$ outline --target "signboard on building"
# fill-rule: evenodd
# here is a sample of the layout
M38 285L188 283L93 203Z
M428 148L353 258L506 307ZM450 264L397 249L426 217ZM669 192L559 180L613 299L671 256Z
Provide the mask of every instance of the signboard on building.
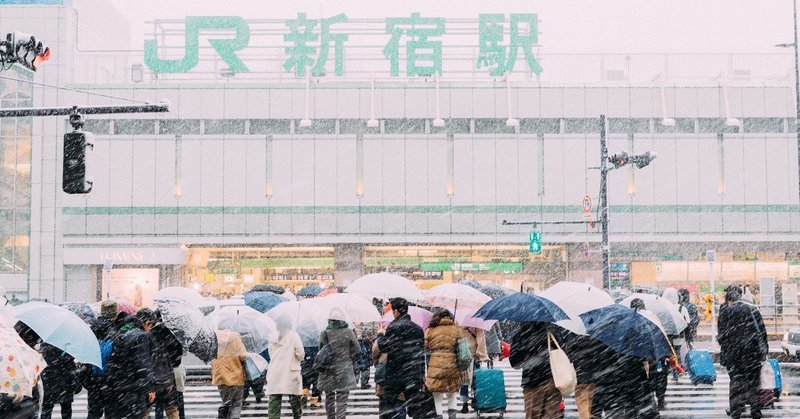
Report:
M390 76L428 77L443 74L442 57L448 46L447 38L465 42L477 50L471 64L474 68L484 69L492 76L501 76L518 68L520 57L530 73L538 74L543 71L535 55L534 48L538 46L538 15L533 13L497 14L480 14L472 31L466 31L462 22L448 21L445 17L423 15L417 11L405 16L390 16L383 19L383 30L375 32L364 31L364 20L352 20L344 13L315 18L305 12L298 12L295 17L283 20L277 26L274 21L249 21L237 16L188 16L184 23L184 50L181 58L167 59L160 56L159 36L144 41L144 63L156 73L190 73L200 62L201 33L210 32L214 34L207 41L230 73L248 73L250 68L241 57L250 45L252 33L280 35L268 41L282 45L282 69L297 77L333 75L345 76L348 54L363 55L372 53L387 64ZM464 33L475 33L466 40ZM258 26L258 30L251 32L251 26Z
M63 261L64 265L105 265L110 264L111 266L128 265L181 265L185 263L186 255L186 250L178 248L70 248L68 247L63 249Z
M437 271L480 271L503 272L520 272L523 268L523 264L519 262L479 263L447 262L440 262L438 263L420 263L419 269L424 272Z

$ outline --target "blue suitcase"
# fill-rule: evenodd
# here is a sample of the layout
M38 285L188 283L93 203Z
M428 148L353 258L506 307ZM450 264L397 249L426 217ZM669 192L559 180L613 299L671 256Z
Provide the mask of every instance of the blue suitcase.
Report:
M691 350L686 355L686 368L691 380L692 384L713 384L716 379L716 370L710 352L706 350Z
M503 371L495 369L477 369L474 371L475 391L475 409L479 418L482 413L500 413L501 418L506 409L507 405L504 377Z

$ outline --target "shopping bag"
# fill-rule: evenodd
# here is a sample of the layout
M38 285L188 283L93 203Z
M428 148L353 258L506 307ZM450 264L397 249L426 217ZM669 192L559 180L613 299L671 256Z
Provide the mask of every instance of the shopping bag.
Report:
M771 363L766 361L762 362L760 378L760 388L763 390L776 388L776 378L775 371Z
M568 396L573 394L577 383L576 371L573 365L552 334L548 332L548 345L551 371L555 385L563 396ZM551 341L555 344L556 349L552 348Z

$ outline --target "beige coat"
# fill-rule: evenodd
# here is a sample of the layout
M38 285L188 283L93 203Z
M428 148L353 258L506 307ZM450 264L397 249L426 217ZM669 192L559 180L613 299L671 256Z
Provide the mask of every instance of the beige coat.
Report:
M475 362L485 362L489 361L488 352L487 353L485 334L484 330L477 328L468 327L462 328L465 337L466 337Z
M216 330L218 346L217 358L212 361L212 385L243 386L245 382L245 372L243 364L246 356L246 350L239 334L240 333L224 330Z
M445 318L441 320L438 326L427 329L425 333L425 348L431 350L425 385L431 392L440 393L454 393L460 390L461 382L461 374L457 364L457 351L458 341L462 334L460 328L454 325L453 320Z
M278 339L270 342L269 349L270 358L271 358L266 378L267 382L265 393L269 395L275 394L298 395L303 395L301 368L300 363L303 359L305 354L300 336L295 331L282 331Z

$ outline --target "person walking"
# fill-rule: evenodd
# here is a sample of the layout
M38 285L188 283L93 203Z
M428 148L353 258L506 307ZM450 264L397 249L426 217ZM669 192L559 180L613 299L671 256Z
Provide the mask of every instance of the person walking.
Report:
M108 362L105 374L105 378L109 391L110 396L106 399L105 414L106 419L140 419L144 417L149 404L155 401L156 393L155 376L152 364L152 350L149 336L145 333L141 320L126 313L119 313L114 323L116 333L113 337L113 351Z
M56 347L46 343L41 343L41 353L48 366L41 371L41 377L44 393L40 419L50 419L55 405L60 405L62 419L71 419L72 411L73 395L80 392L81 387L77 378L78 371L73 357Z
M356 378L361 389L370 389L370 383L371 350L377 334L378 326L378 322L357 323L355 330L361 351L358 366L358 370Z
M244 364L246 356L246 349L238 332L223 330L216 331L218 345L217 356L212 362L211 366L212 372L212 384L218 387L222 403L218 410L218 419L238 419L241 415L243 389L245 382L245 373Z
M161 322L160 312L145 308L138 311L136 315L143 323L144 330L149 335L152 352L152 362L154 373L156 389L156 397L154 403L155 410L165 412L168 419L179 419L179 405L173 368L181 364L182 346L175 337ZM149 416L149 406L145 416Z
M457 411L457 398L461 383L461 373L457 365L458 359L457 355L458 341L462 336L460 328L456 326L452 313L444 308L435 312L431 319L429 328L425 332L425 349L430 350L430 358L425 385L434 395L436 406L436 413L438 417L443 417L442 405L446 400L448 419L455 419Z
M405 403L412 396L422 390L424 371L422 352L424 345L424 335L421 327L415 324L408 313L408 302L403 298L398 297L390 299L391 307L394 319L388 326L384 335L378 338L377 344L380 352L387 355L385 371L385 379L383 387L384 393L381 403L384 409L381 419L405 419Z
M461 413L467 414L470 398L470 387L474 385L473 380L474 374L474 370L480 367L480 362L488 362L490 359L487 350L487 344L484 330L473 327L464 327L462 330L462 336L466 338L473 356L473 362L466 371L462 371L462 377L460 395L462 402L462 406Z
M738 289L729 289L725 294L726 308L720 312L718 323L718 335L717 339L720 345L720 364L727 368L730 377L729 400L730 406L729 413L732 418L739 419L744 411L745 404L750 404L751 418L757 419L762 418L760 394L760 373L762 363L768 354L768 345L766 329L761 315L757 308L741 301L741 294Z
M585 335L579 335L562 328L554 328L553 334L572 363L576 371L577 383L574 396L579 419L590 419L595 392L598 383L603 375L608 373L604 362L598 362L599 358L605 360L600 356L604 351L609 350L607 346Z
M689 290L685 288L681 288L679 291L679 303L680 307L679 310L686 313L689 320L688 325L684 332L685 345L687 345L687 349L692 349L694 340L695 340L697 333L697 329L700 321L697 307L691 302Z
M302 341L299 335L293 330L291 320L285 317L281 317L275 320L279 332L277 338L270 341L269 350L271 361L267 372L265 393L269 396L269 402L268 413L269 419L279 419L281 415L281 402L284 395L288 397L294 419L299 419L302 413L301 398L303 391L301 368L300 364L305 355Z
M511 355L509 359L512 367L516 369L522 369L522 381L525 415L525 419L550 419L563 417L560 407L562 396L559 390L555 387L550 367L549 352L547 336L548 332L544 323L534 322L522 323L511 343Z
M338 308L333 308L328 317L328 328L322 332L320 339L320 350L327 345L330 349L331 359L328 367L319 372L318 384L319 390L325 393L325 408L328 419L346 419L348 393L356 388L356 382L355 371L357 370L361 351L360 346L354 332L349 329L344 312Z
M83 386L87 389L87 419L99 419L103 417L104 413L104 407L110 394L105 377L105 373L98 368L89 365L85 365L80 375ZM115 331L113 329L113 323L118 313L118 304L113 300L106 300L101 303L101 308L99 316L90 322L90 327L93 333L102 347L110 342L111 338Z

